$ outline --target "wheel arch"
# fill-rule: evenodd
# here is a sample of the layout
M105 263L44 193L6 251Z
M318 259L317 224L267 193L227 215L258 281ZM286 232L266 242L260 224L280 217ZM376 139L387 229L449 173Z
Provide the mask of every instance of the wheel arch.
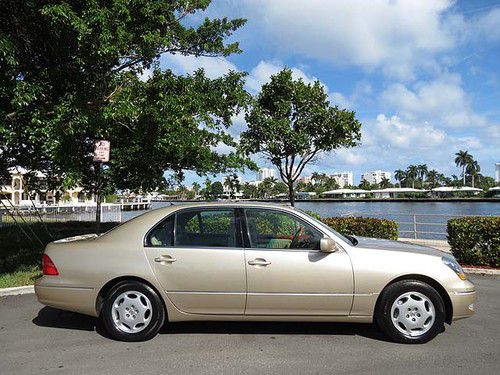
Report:
M96 310L97 316L100 316L104 300L104 296L115 286L120 283L126 281L134 281L142 283L154 290L156 294L160 297L165 313L165 318L168 322L168 311L164 299L162 295L156 287L150 282L140 277L127 275L128 276L123 276L117 277L109 281L100 289L96 299L96 304L95 308Z
M397 282L407 280L416 280L424 282L428 284L434 288L439 294L443 300L445 309L445 322L451 325L453 314L453 306L450 298L444 287L440 283L434 279L430 277L424 275L418 274L406 274L398 277L392 280L384 287L382 291L379 295L376 302L373 318L375 322L375 316L379 309L381 301L382 296L387 287Z

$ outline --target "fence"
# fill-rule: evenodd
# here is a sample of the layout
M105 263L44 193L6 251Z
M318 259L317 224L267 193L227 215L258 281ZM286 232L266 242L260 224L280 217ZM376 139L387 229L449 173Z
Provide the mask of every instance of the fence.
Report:
M16 222L23 223L39 222L41 217L43 221L48 222L86 221L95 221L96 217L96 205L80 205L76 206L55 206L37 207L37 211L32 207L18 207L0 211L0 223L3 225L15 224ZM103 204L101 207L101 222L121 222L122 218L122 205Z

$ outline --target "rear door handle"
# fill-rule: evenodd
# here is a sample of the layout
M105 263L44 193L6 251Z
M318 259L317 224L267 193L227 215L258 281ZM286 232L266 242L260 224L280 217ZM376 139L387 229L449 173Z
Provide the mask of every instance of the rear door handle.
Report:
M164 255L154 258L154 261L160 263L172 263L176 261L176 258L174 258L168 255Z
M266 259L260 258L256 258L256 259L248 261L248 264L251 265L262 266L266 266L271 264L271 262L264 260Z

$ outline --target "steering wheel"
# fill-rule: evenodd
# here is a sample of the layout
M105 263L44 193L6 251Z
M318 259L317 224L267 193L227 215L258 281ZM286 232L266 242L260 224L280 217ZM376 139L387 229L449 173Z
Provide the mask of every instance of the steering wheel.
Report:
M292 239L289 247L290 249L299 248L298 246L300 237L302 237L304 233L304 227L302 226L300 226L295 233Z

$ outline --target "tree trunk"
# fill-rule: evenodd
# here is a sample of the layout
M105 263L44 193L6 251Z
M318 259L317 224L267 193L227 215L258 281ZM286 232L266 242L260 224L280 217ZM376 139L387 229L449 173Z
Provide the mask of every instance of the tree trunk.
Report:
M293 183L289 183L291 184L288 184L289 196L290 203L293 208L295 205L295 197Z

